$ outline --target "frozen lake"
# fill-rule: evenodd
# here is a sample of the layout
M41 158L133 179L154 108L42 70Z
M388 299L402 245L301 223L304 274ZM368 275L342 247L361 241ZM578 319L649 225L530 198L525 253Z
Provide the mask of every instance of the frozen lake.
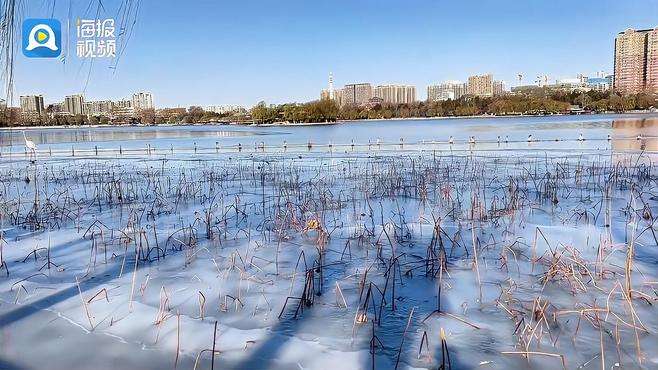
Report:
M350 122L336 125L256 127L218 126L71 128L27 129L24 133L40 147L35 158L24 150L21 130L0 130L0 369L85 369L89 368L180 369L437 369L545 369L658 368L658 247L656 230L658 190L655 162L658 145L658 119L648 115L596 116Z
M134 126L84 128L49 128L24 130L30 139L40 146L40 150L53 149L88 148L115 149L121 146L125 148L145 148L149 145L161 149L192 148L195 144L201 148L213 148L217 146L235 146L239 144L246 148L253 148L254 143L263 143L268 146L280 147L284 143L306 145L309 141L316 144L349 144L353 141L358 144L363 144L380 142L398 144L401 138L407 143L430 142L447 142L452 135L456 143L465 142L473 135L480 142L497 143L498 139L526 143L529 134L535 139L549 144L535 143L534 148L545 149L571 149L581 133L590 142L578 144L578 148L593 148L598 149L608 147L607 136L611 134L613 147L622 149L639 148L639 143L625 141L629 138L633 139L638 135L646 136L648 148L658 149L658 143L654 139L658 137L658 114L650 115L627 114L623 115L601 115L489 118L471 118L427 120L394 120L346 122L332 125L300 126L277 126L269 127L224 125L162 126L138 127ZM0 129L0 145L6 153L11 145L19 145L12 150L22 152L22 129ZM508 146L526 149L528 145Z

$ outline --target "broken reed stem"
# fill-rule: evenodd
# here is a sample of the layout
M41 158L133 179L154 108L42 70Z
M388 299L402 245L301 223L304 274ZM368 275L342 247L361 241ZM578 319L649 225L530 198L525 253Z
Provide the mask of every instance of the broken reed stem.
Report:
M629 240L627 249L627 253L625 263L625 283L626 295L632 300L632 276L634 253L635 235L637 228L637 220L635 216L632 218L636 219L632 222L631 234Z
M478 256L477 251L477 247L475 233L475 226L473 221L471 224L472 244L474 256L473 257L474 265L476 273L477 280L479 292L479 303L483 305L483 296L482 287L479 268Z
M138 254L137 249L136 247L135 254L134 269L132 278L131 285L129 300L129 312L133 312L133 301L136 278L136 275L138 263Z
M335 282L336 286L336 299L337 303L339 306L340 308L340 304L338 301L338 297L339 295L342 300L343 308L347 308L348 307L346 301L339 284L338 281Z
M199 296L198 295L199 303L199 311L200 319L203 320L204 318L205 309L205 305L206 299L204 294L200 291L198 292Z
M214 325L213 338L212 350L211 365L211 370L214 370L214 363L216 343L216 338L218 321L215 321Z
M94 324L92 320L92 317L89 311L88 306L83 297L79 281L77 275L75 278L77 287L79 292L79 296L89 323L90 325L90 330L93 331L94 329Z
M181 328L180 321L180 313L177 313L177 340L176 349L175 364L174 368L176 369L178 364L180 349L180 326Z

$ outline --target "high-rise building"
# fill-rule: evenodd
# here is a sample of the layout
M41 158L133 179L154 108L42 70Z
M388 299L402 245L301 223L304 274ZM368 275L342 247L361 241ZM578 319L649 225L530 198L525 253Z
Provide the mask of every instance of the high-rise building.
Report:
M335 99L334 88L334 84L333 75L330 71L328 82L328 98L331 99Z
M597 73L597 77L588 77L586 80L586 86L591 90L602 92L609 91L612 86L612 75L610 75L599 77L601 75Z
M66 96L63 105L64 111L70 114L74 115L81 114L85 114L84 96L81 94L76 94L74 95Z
M499 96L505 94L506 90L505 83L506 82L498 80L493 82L493 95L495 96Z
M341 89L336 89L338 90L334 90L334 100L337 105L340 106L343 104L343 90Z
M658 27L647 33L647 41L646 82L646 87L647 91L654 93L658 93Z
M444 88L440 85L431 85L427 87L427 102L433 102L449 100L456 100L455 95L453 89Z
M139 92L133 94L132 99L132 108L136 111L147 109L154 109L154 106L152 94L148 92Z
M615 39L614 70L614 90L624 94L635 94L643 91L658 92L658 28L653 29L639 30L628 29L624 32L620 32Z
M112 114L122 116L130 116L134 115L135 111L133 107L133 101L130 99L123 99L113 102Z
M430 102L442 101L447 100L456 100L467 94L467 85L459 81L449 81L436 85L432 85L428 86L427 91L427 100Z
M27 114L34 114L39 115L43 114L45 110L43 96L41 95L29 95L27 96L20 96L20 106L22 113Z
M469 95L481 97L490 97L494 95L493 88L493 74L486 74L484 75L476 75L468 77L468 85L467 90Z
M560 91L573 93L574 92L585 92L591 90L591 88L588 83L588 78L581 74L574 78L561 78L556 80L554 84L543 86L550 90Z
M126 108L132 108L133 106L132 100L126 99L122 99L115 102L113 102L114 107L117 108L125 109Z
M110 115L114 107L114 103L109 100L105 100L101 101L95 101L85 102L85 110L86 114L93 115Z
M326 100L333 99L334 97L333 79L333 75L330 71L328 81L328 88L326 89L322 89L320 95L320 100Z
M342 91L342 101L341 99L343 105L355 105L359 106L368 103L369 99L372 98L372 87L370 83L359 83L355 84L351 84L345 85Z
M408 104L412 103L416 101L416 90L415 86L405 85L381 85L375 87L372 92L373 97L377 97L382 99L383 103L390 104Z

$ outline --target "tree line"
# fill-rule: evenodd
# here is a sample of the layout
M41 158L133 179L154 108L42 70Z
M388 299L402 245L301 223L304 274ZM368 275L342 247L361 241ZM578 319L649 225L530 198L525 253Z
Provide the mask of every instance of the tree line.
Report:
M255 123L289 122L294 123L323 122L341 120L409 118L491 115L522 115L564 114L576 111L603 112L615 112L620 113L635 110L645 110L658 106L656 95L642 94L622 96L616 93L591 91L585 92L570 92L554 91L544 88L538 88L524 93L503 95L489 98L465 96L458 99L432 102L421 101L408 104L388 104L375 102L361 106L338 106L333 100L323 100L300 104L291 103L278 105L267 105L262 101L251 109L251 117Z
M34 117L22 117L15 108L8 108L0 118L0 126L17 125L74 125L128 123L157 124L187 124L215 122L234 123L268 123L283 122L296 123L329 122L340 120L447 117L487 115L529 115L562 114L573 112L576 105L580 111L621 113L634 110L645 110L658 106L657 96L653 94L620 95L613 92L574 92L552 91L546 88L533 88L521 93L484 98L480 97L465 96L458 99L433 102L416 102L409 104L389 104L374 102L361 106L339 106L334 100L322 100L305 103L290 103L275 105L268 105L264 102L260 102L248 111L227 112L222 114L206 111L201 106L192 106L188 108L144 109L131 116L116 116L112 117L87 115L45 115Z
M78 125L96 125L136 123L145 124L187 124L217 122L242 122L248 119L247 112L234 111L221 114L205 110L199 106L192 106L187 108L142 109L131 115L112 115L62 114L58 113L38 115L23 115L18 108L8 108L0 113L0 127L15 126L55 126Z

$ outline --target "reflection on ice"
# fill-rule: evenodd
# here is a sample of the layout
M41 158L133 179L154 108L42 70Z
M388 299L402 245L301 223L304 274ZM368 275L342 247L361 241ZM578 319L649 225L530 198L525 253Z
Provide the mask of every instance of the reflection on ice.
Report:
M616 151L638 150L653 151L658 151L658 118L648 118L639 120L617 120L613 121L612 149Z

